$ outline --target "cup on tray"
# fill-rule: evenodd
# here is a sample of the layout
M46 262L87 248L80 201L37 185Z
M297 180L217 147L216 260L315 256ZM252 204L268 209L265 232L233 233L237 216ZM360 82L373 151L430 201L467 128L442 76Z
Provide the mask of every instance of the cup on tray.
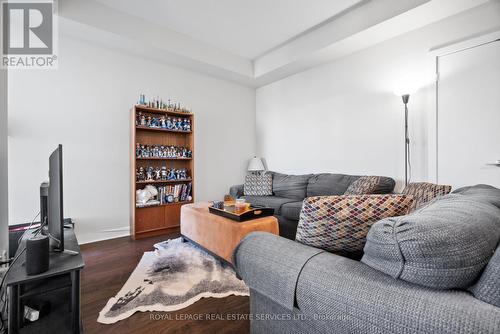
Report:
M240 214L248 210L250 206L250 203L246 203L245 199L236 199L235 204L235 212L236 214Z

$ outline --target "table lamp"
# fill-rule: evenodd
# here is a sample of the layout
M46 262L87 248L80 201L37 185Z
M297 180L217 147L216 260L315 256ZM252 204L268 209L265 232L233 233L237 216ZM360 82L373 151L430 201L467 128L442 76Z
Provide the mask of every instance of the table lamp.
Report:
M263 170L264 172L265 168L261 159L262 158L260 158L255 157L250 160L247 170L248 170L248 172L255 174L260 174Z

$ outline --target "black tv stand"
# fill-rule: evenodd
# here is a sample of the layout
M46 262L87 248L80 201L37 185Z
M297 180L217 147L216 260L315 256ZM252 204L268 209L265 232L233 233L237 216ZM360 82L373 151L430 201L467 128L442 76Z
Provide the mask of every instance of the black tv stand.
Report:
M64 229L65 246L72 249L59 252L51 251L49 270L41 274L29 276L26 272L25 264L26 254L24 250L27 238L31 237L34 232L33 230L27 231L17 251L16 255L22 252L18 259L12 266L8 273L5 281L9 291L9 313L8 320L9 334L24 333L44 333L48 332L59 333L81 333L80 296L80 272L84 266L84 262L79 250L79 246L73 229ZM24 304L31 299L35 299L43 301L47 300L52 306L50 312L35 322L24 322ZM61 306L68 305L70 310L66 307Z

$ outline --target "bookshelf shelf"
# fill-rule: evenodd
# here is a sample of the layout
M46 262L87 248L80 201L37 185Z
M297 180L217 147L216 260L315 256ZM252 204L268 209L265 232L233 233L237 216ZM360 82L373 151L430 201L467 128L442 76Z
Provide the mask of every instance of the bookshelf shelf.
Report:
M170 180L158 180L140 181L136 181L136 184L163 184L172 183L172 184L188 182L192 182L192 181L191 177L190 179L186 179Z
M193 203L193 201L182 201L180 202L166 203L155 205L140 207L142 206L136 206L136 209L142 209L155 207L168 206L182 205L186 204Z
M193 131L188 131L174 130L162 128L136 125L136 130L152 131L163 132L181 134L191 134L192 132Z
M139 105L135 105L135 110L138 112L148 113L163 114L174 116L183 117L191 117L195 115L192 113L181 112L172 110L164 109L153 108L145 106Z
M153 185L163 192L190 187L190 196L194 197L195 190L194 177L194 158L158 158L152 157L146 158L136 157L136 143L143 145L156 145L186 147L194 153L194 115L190 113L152 108L136 104L130 111L130 127L131 135L130 150L131 164L130 221L131 235L134 239L169 233L178 231L180 224L180 214L181 206L194 201L181 201L183 191L178 192L179 202L165 203L148 206L136 206L136 191L143 188L147 185ZM180 131L136 125L136 118L139 113L153 117L166 116L186 118L191 121L191 131ZM136 180L136 168L142 167L145 169L149 167L163 167L187 170L188 179L170 180L158 180L140 181Z
M193 158L167 158L149 157L136 157L136 160L190 160Z

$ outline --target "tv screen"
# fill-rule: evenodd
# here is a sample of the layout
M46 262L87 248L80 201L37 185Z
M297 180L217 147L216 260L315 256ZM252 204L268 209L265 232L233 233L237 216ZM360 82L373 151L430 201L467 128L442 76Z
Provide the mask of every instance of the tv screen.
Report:
M62 145L59 145L57 149L50 155L49 164L49 180L48 203L48 226L51 242L56 251L64 251L64 233L63 198L63 182L62 159Z

